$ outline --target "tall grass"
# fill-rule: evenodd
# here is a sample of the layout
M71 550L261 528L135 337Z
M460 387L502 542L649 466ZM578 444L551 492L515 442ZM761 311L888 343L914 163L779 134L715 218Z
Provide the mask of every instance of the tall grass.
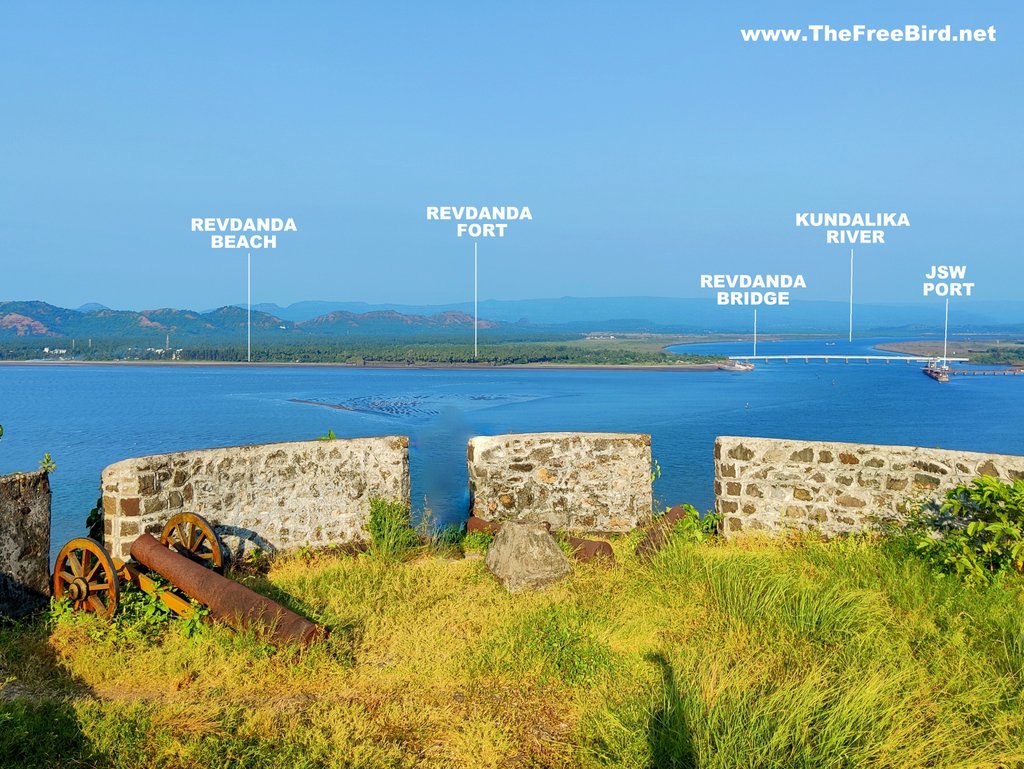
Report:
M851 587L848 583L819 581L786 570L778 558L765 554L741 555L704 563L705 579L709 593L726 616L749 625L764 624L775 628L781 633L789 632L825 643L869 634L886 622L886 612L870 592Z
M405 556L413 549L420 545L420 540L411 523L411 508L403 502L374 497L370 501L370 509L368 527L370 538L370 551L374 556L388 560L399 559Z
M650 562L636 562L628 538L614 543L618 566L577 565L574 575L541 594L508 594L491 578L481 560L430 557L403 560L373 555L279 558L267 576L251 583L333 628L328 643L308 649L274 648L255 636L211 626L192 632L171 621L144 634L112 631L90 617L62 614L0 629L0 681L14 676L19 697L0 700L0 767L96 766L101 767L295 766L300 767L526 766L719 767L1024 767L1024 583L975 590L936 574L890 541L694 544L675 539Z

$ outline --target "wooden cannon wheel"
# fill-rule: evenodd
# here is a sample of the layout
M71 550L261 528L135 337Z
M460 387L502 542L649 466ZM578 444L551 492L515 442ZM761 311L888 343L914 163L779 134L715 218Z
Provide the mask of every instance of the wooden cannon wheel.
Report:
M111 618L117 609L119 598L119 585L117 571L113 561L102 545L90 538L76 538L64 545L57 556L53 578L54 594L55 598L68 598L75 609L92 612L104 618Z
M172 550L219 572L223 571L223 556L220 543L210 523L198 514L188 512L173 515L164 526L159 541Z

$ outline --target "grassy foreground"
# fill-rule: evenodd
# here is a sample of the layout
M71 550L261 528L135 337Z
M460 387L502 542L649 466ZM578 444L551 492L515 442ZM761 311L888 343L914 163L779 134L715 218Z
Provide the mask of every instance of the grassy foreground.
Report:
M677 538L647 566L632 558L632 539L615 542L619 566L578 565L574 576L544 593L510 596L492 580L481 560L425 556L403 564L362 556L295 557L276 562L267 577L249 577L249 583L332 627L329 642L305 652L275 648L219 627L150 622L143 607L112 627L88 617L57 612L32 624L0 627L0 680L13 678L0 693L0 767L435 767L945 767L1024 766L1024 584L967 589L954 578L936 575L894 541L689 543Z

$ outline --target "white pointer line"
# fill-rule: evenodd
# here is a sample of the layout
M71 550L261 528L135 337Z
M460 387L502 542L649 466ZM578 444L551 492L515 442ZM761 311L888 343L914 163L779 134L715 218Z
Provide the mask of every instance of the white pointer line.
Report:
M247 362L251 362L251 253L247 253Z
M478 355L478 246L476 240L474 243L474 360Z
M851 247L850 262L850 297L849 320L849 337L848 341L852 343L853 317L854 278L854 249Z

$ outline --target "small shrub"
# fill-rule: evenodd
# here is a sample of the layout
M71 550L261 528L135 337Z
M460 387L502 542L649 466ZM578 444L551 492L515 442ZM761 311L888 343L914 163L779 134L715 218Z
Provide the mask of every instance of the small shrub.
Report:
M675 523L672 533L672 537L679 537L696 544L703 542L717 533L719 518L715 512L708 512L702 518L695 507L689 504L682 505L687 514Z
M99 542L103 542L104 536L104 515L102 487L100 493L95 505L89 512L86 519L86 527L88 532L88 536Z
M685 514L675 522L670 533L670 539L676 539L697 545L716 535L720 518L715 512L709 511L703 517L693 505L687 503L680 506ZM661 515L667 514L671 508L667 508Z
M157 595L148 594L131 583L122 583L118 608L110 621L100 620L95 615L74 609L69 599L52 599L46 618L50 628L63 626L81 626L92 640L114 642L137 641L152 641L163 635L175 616Z
M915 550L940 571L957 575L968 585L985 585L1010 574L1024 571L1024 480L1017 480L1010 484L990 476L982 476L967 484L962 484L950 490L942 503L926 506L911 523L907 530L915 545Z
M387 500L375 497L370 499L370 516L368 525L371 541L371 553L386 558L400 557L412 549L420 545L420 539L411 523L411 509L401 502Z
M40 461L39 465L39 469L48 473L52 473L56 471L57 467L49 452L46 452Z
M61 624L71 622L77 616L77 612L73 607L71 600L67 598L61 598L51 597L50 604L45 616L48 626L51 628Z
M150 640L161 636L170 625L175 616L166 604L159 598L159 594L150 594L129 583L124 583L121 588L119 607L109 627L109 635L116 639L129 639ZM162 586L157 590L162 591L168 589Z
M486 554L495 536L483 531L474 531L466 534L462 541L462 547L465 552L477 552L482 554Z
M178 617L160 598L160 594L170 589L167 585L160 584L155 594L147 593L131 582L121 582L119 607L110 621L98 620L94 615L74 609L69 599L52 599L46 617L48 628L79 625L84 626L88 635L95 640L114 643L125 642L152 642L160 638L169 630L176 627L187 638L194 639L202 637L208 628L209 608L192 601L194 613L191 617Z
M209 622L210 612L209 608L193 602L194 612L190 617L180 618L179 625L183 634L190 639L199 639L204 637L208 633L210 626Z

